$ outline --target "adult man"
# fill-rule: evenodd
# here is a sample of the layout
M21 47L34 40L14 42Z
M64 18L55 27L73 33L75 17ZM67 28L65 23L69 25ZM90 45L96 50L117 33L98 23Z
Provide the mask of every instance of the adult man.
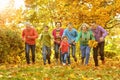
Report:
M68 26L69 27L65 29L63 35L63 36L67 36L68 37L68 41L71 46L72 52L72 58L73 56L75 63L77 60L77 59L75 55L76 49L75 41L78 35L77 30L73 28L73 27L72 23L68 23L67 27ZM68 64L70 64L70 49L69 47L68 58Z
M27 64L30 64L30 55L29 57L30 50L31 48L32 56L32 62L34 65L35 61L35 40L38 36L38 33L37 32L32 26L29 22L26 22L26 27L22 32L22 38L25 43L25 51Z
M98 53L100 53L101 58L102 62L103 65L105 63L104 54L104 48L105 42L105 38L107 35L107 31L102 27L96 24L96 22L93 22L89 25L91 25L91 29L93 32L93 36L94 34L95 39L98 43L97 47L94 47L93 50L93 56L95 64L95 66L98 66ZM98 50L99 48L99 51Z

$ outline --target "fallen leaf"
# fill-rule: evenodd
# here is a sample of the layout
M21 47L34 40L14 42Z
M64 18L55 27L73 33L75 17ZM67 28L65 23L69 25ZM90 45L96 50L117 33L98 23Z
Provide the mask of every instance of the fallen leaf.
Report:
M2 76L4 75L0 75L0 78L4 77Z
M82 75L82 80L89 80L87 78Z
M50 80L50 78L48 77L44 77L44 80Z
M72 78L76 78L74 74L70 74L71 79Z

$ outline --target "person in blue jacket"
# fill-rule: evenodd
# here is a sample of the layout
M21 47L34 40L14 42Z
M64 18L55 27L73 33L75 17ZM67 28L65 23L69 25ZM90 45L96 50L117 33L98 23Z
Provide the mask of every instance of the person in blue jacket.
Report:
M68 41L71 46L72 52L72 57L73 57L75 62L77 62L77 59L75 55L76 51L76 46L75 42L78 35L77 31L74 27L73 29L73 25L70 21L70 23L68 23L67 28L64 30L63 35L63 36L67 36L68 37ZM68 64L70 64L70 48L69 46L68 57Z

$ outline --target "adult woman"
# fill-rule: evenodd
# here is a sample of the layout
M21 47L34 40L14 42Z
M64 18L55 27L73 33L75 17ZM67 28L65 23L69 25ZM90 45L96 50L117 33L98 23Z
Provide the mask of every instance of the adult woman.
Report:
M61 60L61 54L59 50L60 45L62 36L63 34L64 29L60 27L62 26L61 22L56 22L55 24L56 28L52 31L52 33L54 40L54 49L55 53L56 63L58 63L58 60L60 54L60 62Z
M81 63L84 64L84 60L86 57L85 64L86 65L88 65L90 53L90 48L88 44L89 40L94 40L94 38L93 34L91 30L89 30L89 25L85 23L84 22L81 26L81 31L80 31L76 40L77 41L75 42L80 41L80 48L82 55L81 57L82 61Z

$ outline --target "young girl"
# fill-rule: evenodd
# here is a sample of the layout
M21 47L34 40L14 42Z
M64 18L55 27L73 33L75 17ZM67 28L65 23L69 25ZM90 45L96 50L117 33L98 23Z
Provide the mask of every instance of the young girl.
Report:
M62 39L62 41L60 45L61 54L63 65L66 65L66 60L68 56L68 52L70 45L69 45L67 36L63 36Z
M41 36L40 40L41 38L42 48L42 53L43 57L44 65L46 65L46 58L48 60L48 64L52 63L50 62L51 48L51 38L52 38L48 30L49 29L48 26L45 26L43 32L42 31Z

